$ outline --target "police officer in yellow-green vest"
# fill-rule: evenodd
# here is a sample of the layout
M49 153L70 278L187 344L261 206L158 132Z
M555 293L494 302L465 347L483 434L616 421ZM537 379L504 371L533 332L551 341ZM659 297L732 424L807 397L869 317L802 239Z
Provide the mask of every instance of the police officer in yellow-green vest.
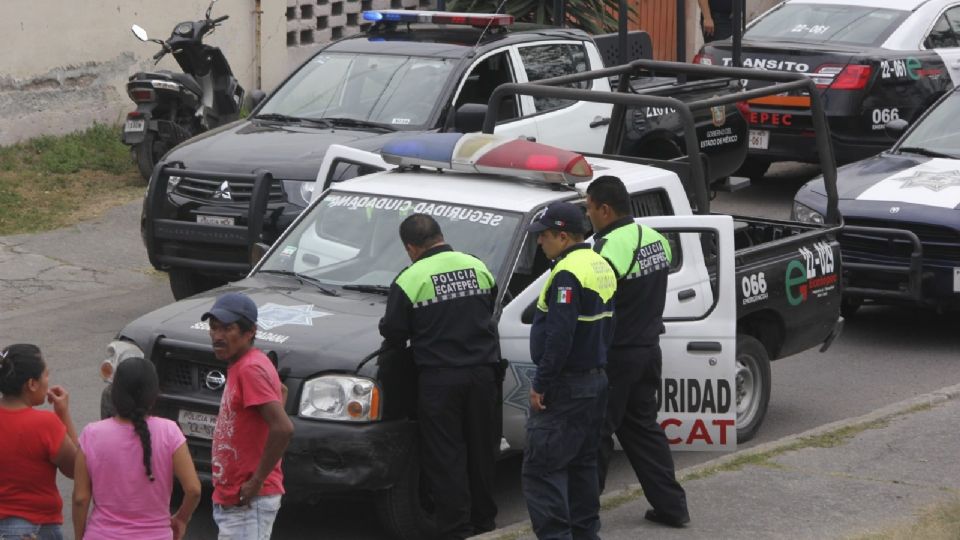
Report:
M658 406L657 393L660 388L662 360L658 337L665 331L662 320L672 253L668 240L653 228L636 224L632 218L629 195L621 179L611 176L603 176L594 180L587 188L587 212L594 229L594 249L610 262L618 278L616 301L616 326L606 368L610 384L607 412L602 433L599 467L601 492L604 485L608 462L613 451L612 434L616 434L652 508L645 513L646 519L673 527L683 527L689 520L685 491L676 480L673 459L666 436L657 421Z
M529 226L529 230L538 234L538 243L554 265L538 299L530 336L531 357L537 367L530 392L530 414L527 424L527 441L522 470L522 487L535 534L542 539L596 539L600 528L597 459L600 430L606 405L607 379L604 369L608 347L613 335L613 300L617 279L607 262L583 242L586 229L583 211L571 203L558 202L549 205L543 215Z
M495 431L500 424L497 418L499 339L493 313L497 291L494 278L483 262L472 256L455 251L445 241L439 225L430 215L412 214L399 227L400 238L413 264L399 273L390 288L385 315L380 322L380 333L390 344L403 345L408 339L418 371L418 418L420 429L421 468L429 483L435 507L439 538L460 539L494 529L497 510L493 496L494 468L499 439Z

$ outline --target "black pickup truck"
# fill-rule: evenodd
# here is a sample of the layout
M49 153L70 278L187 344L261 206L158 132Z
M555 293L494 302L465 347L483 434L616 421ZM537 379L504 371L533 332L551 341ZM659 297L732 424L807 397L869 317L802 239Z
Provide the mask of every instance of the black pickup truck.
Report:
M144 202L141 229L151 265L168 273L174 297L182 298L244 275L251 269L250 251L257 242L272 244L309 203L312 192L328 186L316 184L317 171L330 144L344 144L373 153L398 136L415 132L447 131L468 132L479 129L492 90L502 83L531 81L602 68L605 58L618 58L618 35L593 37L579 30L506 23L507 15L472 15L467 25L378 23L365 33L330 43L291 74L248 118L190 139L167 154L155 169ZM600 152L610 118L609 104L523 97L514 97L499 104L496 132L587 152ZM735 106L720 105L697 113L697 143L709 160L709 177L722 179L737 169L746 154L746 123ZM631 110L623 126L626 155L668 159L686 153L682 127L672 107L639 107ZM678 83L676 79L648 74L630 79L629 91L642 95L671 96L687 102L739 91L739 83L731 80ZM631 32L627 40L630 59L648 56L652 48L646 32ZM339 181L372 170L346 164L332 180ZM603 77L577 87L606 92L612 83ZM430 12L402 12L421 21L441 14Z

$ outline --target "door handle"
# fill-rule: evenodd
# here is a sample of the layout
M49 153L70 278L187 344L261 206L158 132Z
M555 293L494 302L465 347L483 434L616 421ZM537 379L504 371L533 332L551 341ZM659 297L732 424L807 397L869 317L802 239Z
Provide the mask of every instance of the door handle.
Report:
M610 117L605 117L597 116L590 122L589 127L594 128L601 126L610 124Z
M693 341L688 343L687 348L687 352L710 353L720 353L722 350L722 346L720 342L698 341Z
M533 136L520 135L520 138L522 138L530 142L536 142L537 140L537 138Z
M693 289L685 289L678 292L678 301L683 301L691 299L696 297L696 291Z

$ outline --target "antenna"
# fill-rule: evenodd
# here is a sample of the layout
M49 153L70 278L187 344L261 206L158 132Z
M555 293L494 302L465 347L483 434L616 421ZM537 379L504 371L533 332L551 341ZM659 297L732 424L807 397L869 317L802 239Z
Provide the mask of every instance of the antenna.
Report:
M493 21L491 18L484 27L474 47L475 49L479 45ZM502 0L494 12L494 15L499 14L501 10L504 6L507 0Z

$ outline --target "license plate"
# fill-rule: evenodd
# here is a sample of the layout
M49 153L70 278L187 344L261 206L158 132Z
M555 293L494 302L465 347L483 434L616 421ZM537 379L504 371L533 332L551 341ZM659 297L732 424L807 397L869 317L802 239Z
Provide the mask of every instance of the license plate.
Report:
M216 423L216 416L187 410L179 410L178 422L184 434L189 437L193 437L205 439L212 439Z
M216 225L220 225L233 226L235 223L235 218L231 217L215 216L201 215L197 215L197 223Z
M124 127L124 132L140 132L144 131L145 127L145 120L141 119L142 120L127 120Z
M766 130L749 130L749 149L768 149L769 145L770 132Z
M953 291L960 293L960 267L955 267L954 270Z

